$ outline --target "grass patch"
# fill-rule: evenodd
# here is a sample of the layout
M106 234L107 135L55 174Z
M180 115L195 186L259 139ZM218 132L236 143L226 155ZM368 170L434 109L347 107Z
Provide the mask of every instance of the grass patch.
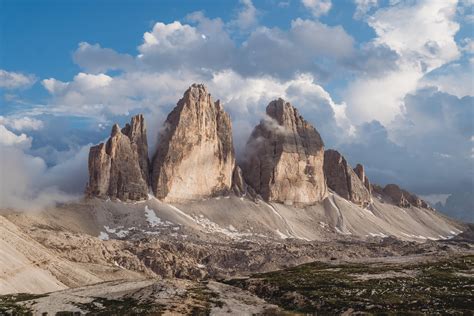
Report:
M303 265L275 272L255 274L248 279L239 279L226 281L226 283L246 289L274 304L278 305L287 310L308 313L340 313L350 308L354 310L371 314L379 314L402 313L410 315L425 314L464 314L471 315L474 308L474 278L461 275L457 273L472 274L474 269L474 256L471 255L437 262L412 264L347 264L335 265L317 262ZM357 276L368 276L363 278Z
M32 315L32 311L28 308L18 303L22 302L47 296L48 295L42 294L16 293L18 294L2 295L0 297L0 315Z
M118 300L114 299L108 299L100 297L96 297L92 302L84 304L76 304L76 306L82 310L87 311L89 315L99 316L114 315L161 315L163 311L164 306L155 303L150 301L140 301L133 298L127 297Z

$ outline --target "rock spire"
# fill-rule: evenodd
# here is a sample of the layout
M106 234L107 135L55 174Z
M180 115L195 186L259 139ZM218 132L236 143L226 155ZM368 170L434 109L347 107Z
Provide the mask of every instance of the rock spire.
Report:
M288 204L303 205L313 204L325 198L327 194L327 189L323 172L324 144L319 134L315 128L300 116L296 108L282 99L278 99L269 103L266 109L266 117L254 129L247 143L246 150L246 158L242 165L243 174L246 181L251 187L267 201L279 202Z
M156 152L153 158L151 180L154 194L158 198L168 202L176 202L199 199L231 191L235 164L235 158L232 137L232 129L230 117L224 110L219 100L214 102L205 86L201 84L193 84L184 94L166 120L165 128L161 134Z
M89 181L86 190L87 196L106 197L115 198L126 201L129 200L141 200L147 198L148 188L148 165L146 133L146 129L143 116L139 115L132 118L131 123L121 130L119 126L115 124L112 129L111 135L107 142L91 147L89 154Z
M366 179L363 168L356 168L360 174L360 176L352 169L346 160L338 151L332 150L326 150L324 157L324 171L328 187L330 188L342 197L359 205L364 206L368 205L371 200L371 194L359 177Z

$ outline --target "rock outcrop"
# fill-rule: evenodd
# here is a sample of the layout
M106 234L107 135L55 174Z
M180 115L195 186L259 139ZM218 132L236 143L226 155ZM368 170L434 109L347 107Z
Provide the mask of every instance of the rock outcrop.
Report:
M146 128L144 124L144 120L142 115L136 115L132 120L122 131L116 123L113 127L111 135L106 144L102 143L96 146L91 147L89 155L89 181L86 190L87 196L106 197L115 198L126 201L129 200L139 200L146 199L148 192L147 175L148 171L147 156Z
M161 135L156 153L153 159L151 179L154 194L158 198L168 202L176 202L199 199L231 191L235 162L235 158L232 139L231 121L229 116L224 110L220 101L213 101L205 86L201 84L193 84L186 92L175 108L168 116L165 123L165 128Z
M400 188L397 184L387 184L383 189L382 193L386 196L390 198L395 205L402 207L408 207L412 206L420 208L432 209L427 202L419 198L418 196Z
M365 173L365 170L363 165L359 164L358 163L354 169L353 169L356 174L363 183L365 187L369 192L370 195L371 193L371 185L369 180Z
M354 171L347 162L345 158L337 151L333 150L326 150L324 156L324 171L328 187L330 188L342 197L359 205L364 206L368 205L371 201L371 195L369 191L358 175Z
M405 193L401 190L399 186L395 184L387 184L383 189L383 194L384 192L385 196L389 197L395 205L402 207L408 207L411 205L410 204Z
M267 201L279 202L288 204L303 205L314 204L327 196L327 189L323 172L324 144L317 130L300 116L297 110L289 103L281 99L270 102L266 109L267 117L255 127L247 143L245 160L242 164L243 175L247 183L251 187Z

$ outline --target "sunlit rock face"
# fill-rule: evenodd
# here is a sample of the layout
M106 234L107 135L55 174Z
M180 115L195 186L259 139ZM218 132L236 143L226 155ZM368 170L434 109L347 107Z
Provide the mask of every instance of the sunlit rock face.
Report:
M116 198L124 201L131 200L141 200L147 198L148 188L147 180L148 178L148 164L146 134L146 129L142 115L136 115L131 121L122 131L116 123L113 127L111 135L107 142L91 147L89 155L89 181L86 190L88 196Z
M232 187L232 181L235 165L235 158L232 139L232 129L230 117L224 110L219 100L214 102L205 86L201 84L194 84L185 92L183 97L166 119L165 126L160 136L157 150L153 158L151 178L153 191L157 198L170 202L175 202L200 199L229 192Z
M371 195L369 191L356 173L347 162L345 158L337 151L333 150L326 150L324 157L324 171L328 187L344 198L358 205L365 206L369 204L371 200Z
M267 201L273 201L287 204L302 205L313 204L325 198L327 194L327 189L323 172L324 144L319 134L315 128L300 116L296 108L282 99L278 99L269 103L266 109L267 117L255 127L246 145L246 156L242 164L243 174L246 182L250 186Z

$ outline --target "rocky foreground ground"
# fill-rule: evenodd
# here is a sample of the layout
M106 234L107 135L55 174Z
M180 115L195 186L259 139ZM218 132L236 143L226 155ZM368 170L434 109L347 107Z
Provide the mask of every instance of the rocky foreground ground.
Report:
M301 314L342 315L378 315L382 314L425 315L472 315L474 307L474 253L466 255L459 253L440 257L427 254L403 257L391 257L349 261L314 262L272 272L252 274L246 277L215 280L156 279L126 280L111 281L83 287L38 295L30 294L5 295L0 297L0 314L70 315L170 315L174 314L211 315L229 314L240 315L297 315Z
M66 232L56 231L43 227L31 231L30 235L49 251L53 251L59 255L36 263L38 267L47 265L58 279L70 288L52 292L36 294L19 293L0 296L0 315L171 315L175 314L204 315L232 314L237 315L293 315L309 313L350 315L391 313L421 315L425 314L472 315L474 308L474 255L472 227L453 239L420 243L398 240L394 238L376 238L366 241L347 240L310 242L298 240L230 242L187 240L149 238L136 240L112 240L105 242L93 237ZM76 267L88 272L90 276L100 276L103 281L82 287L79 271L73 272ZM65 268L67 262L73 266Z

